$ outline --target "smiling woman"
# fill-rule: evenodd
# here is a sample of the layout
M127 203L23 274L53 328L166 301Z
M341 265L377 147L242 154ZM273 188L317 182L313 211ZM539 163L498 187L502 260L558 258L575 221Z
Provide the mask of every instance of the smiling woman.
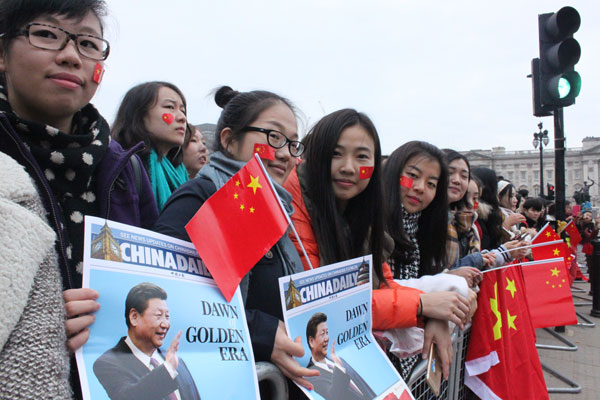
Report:
M75 350L87 340L94 313L99 307L95 290L81 289L82 274L84 215L90 215L148 228L158 216L147 177L143 175L138 189L129 160L134 158L139 146L125 152L116 142L110 142L108 123L89 102L98 88L103 72L103 64L109 53L109 44L103 37L102 17L107 13L102 0L1 0L0 5L0 166L0 213L4 222L0 244L0 274L8 278L0 281L0 304L10 305L2 319L4 327L0 334L0 398L70 398L68 349Z

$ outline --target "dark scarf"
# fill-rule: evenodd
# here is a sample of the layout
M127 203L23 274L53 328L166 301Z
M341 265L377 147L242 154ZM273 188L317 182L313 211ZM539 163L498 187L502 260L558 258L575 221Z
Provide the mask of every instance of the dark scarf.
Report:
M393 270L395 279L404 279L419 278L420 261L420 252L417 237L419 219L421 215L421 212L413 213L409 213L403 208L402 212L403 216L402 220L404 231L412 243L414 248L412 249L404 249L402 256L403 262L399 262L398 259L392 261Z
M84 215L98 215L99 207L95 189L95 170L107 150L110 139L110 131L109 126L92 105L88 104L73 116L71 133L62 132L55 128L41 123L23 120L13 110L8 102L5 88L0 85L0 113L4 114L29 149L43 172L62 212L60 225L64 231L67 258L70 270L77 270L74 285L81 287L81 269L83 257Z

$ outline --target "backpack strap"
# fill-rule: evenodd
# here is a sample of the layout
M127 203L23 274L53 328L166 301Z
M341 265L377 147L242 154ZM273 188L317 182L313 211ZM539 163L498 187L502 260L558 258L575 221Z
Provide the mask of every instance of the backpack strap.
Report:
M141 196L142 186L142 174L140 161L138 157L134 154L130 157L130 162L131 162L134 174L135 183L138 195L139 196Z

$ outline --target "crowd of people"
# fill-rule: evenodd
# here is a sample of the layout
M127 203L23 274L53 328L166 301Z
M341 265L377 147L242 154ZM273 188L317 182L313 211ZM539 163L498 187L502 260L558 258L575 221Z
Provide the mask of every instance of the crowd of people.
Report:
M100 83L111 45L103 37L106 6L102 0L0 0L0 214L4 220L0 244L0 296L3 306L0 334L0 399L64 399L81 397L72 353L86 343L100 303L96 291L82 287L83 216L90 215L144 228L189 241L185 226L204 202L253 157L256 143L273 148L274 156L263 161L275 188L299 235L284 234L240 283L255 360L273 362L285 376L308 389L318 371L300 366L294 357L305 353L301 344L287 337L279 300L278 277L372 253L373 329L383 333L381 343L403 378L408 378L422 350L436 342L446 378L452 356L451 327L464 328L475 312L481 272L527 256L523 247L552 214L544 199L522 197L511 183L487 168L471 168L468 159L458 152L421 141L410 141L396 149L384 160L377 129L367 114L347 108L326 115L302 138L298 129L297 110L290 100L269 91L238 92L224 85L213 96L221 110L210 155L202 132L187 120L187 102L181 90L169 82L144 82L127 91L111 126L90 102ZM587 207L576 219L584 238L584 253L598 232L598 224ZM422 327L415 351L393 352L394 334ZM303 396L291 385L291 399Z

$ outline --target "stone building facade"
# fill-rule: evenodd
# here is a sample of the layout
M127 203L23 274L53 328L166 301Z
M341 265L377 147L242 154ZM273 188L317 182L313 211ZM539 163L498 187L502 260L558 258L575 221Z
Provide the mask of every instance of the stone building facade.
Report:
M495 170L497 174L512 182L519 189L528 189L531 197L540 194L540 149L533 150L505 151L504 147L496 147L489 150L471 150L462 152L469 160L472 167L479 166L487 167ZM600 206L600 137L586 137L582 142L582 148L567 148L565 155L565 169L566 199L573 202L573 194L584 187L584 182L588 185L594 183L589 189L592 205ZM543 155L544 183L544 193L547 194L547 183L555 185L555 165L554 148L544 149ZM549 144L553 143L552 139Z

